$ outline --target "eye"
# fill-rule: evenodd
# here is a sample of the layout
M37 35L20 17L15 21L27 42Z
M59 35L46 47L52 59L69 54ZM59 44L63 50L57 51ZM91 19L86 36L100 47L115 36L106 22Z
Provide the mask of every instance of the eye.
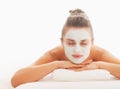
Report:
M72 46L76 44L73 42L68 42L68 45Z
M71 41L67 41L67 45L70 46L74 46L75 44L75 42Z
M88 44L89 43L84 42L80 44L83 46L84 46Z
M84 46L88 45L88 41L84 41L79 44L82 46Z
M72 39L68 39L65 41L68 46L72 46L76 45L76 42Z

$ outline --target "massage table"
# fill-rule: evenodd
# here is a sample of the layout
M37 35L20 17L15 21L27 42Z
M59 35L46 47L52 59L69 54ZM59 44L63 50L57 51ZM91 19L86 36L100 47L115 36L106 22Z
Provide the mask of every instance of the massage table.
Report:
M46 76L42 79L37 82L33 82L24 84L17 87L16 89L120 89L120 80L111 75L110 73L104 70L90 70L79 72L74 72L70 70L64 69L58 69L54 71Z

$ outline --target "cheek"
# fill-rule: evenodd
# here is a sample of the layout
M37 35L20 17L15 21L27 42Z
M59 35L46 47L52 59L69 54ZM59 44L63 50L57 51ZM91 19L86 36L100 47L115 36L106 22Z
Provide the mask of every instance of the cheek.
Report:
M65 51L70 54L73 52L74 48L69 46L68 45L64 43L63 46Z
M87 55L90 53L91 47L92 46L87 46L89 47L84 47L83 50L84 54Z
M72 51L73 49L73 47L66 45L68 44L62 44L64 45L64 49L69 50L67 51Z

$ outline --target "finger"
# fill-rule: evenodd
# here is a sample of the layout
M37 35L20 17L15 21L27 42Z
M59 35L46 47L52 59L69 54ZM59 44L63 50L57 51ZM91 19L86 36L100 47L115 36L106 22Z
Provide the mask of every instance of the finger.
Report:
M73 70L76 71L76 72L85 70L85 68L81 68Z
M81 71L90 69L86 66L86 67L81 68L74 70L76 71Z
M85 65L80 65L82 64L73 66L74 67L79 68L87 66Z
M74 67L70 68L67 69L74 70L77 68L72 68Z
M67 68L67 69L74 70L82 68L86 66L87 65L78 65L80 66L76 66Z
M86 65L91 63L92 62L92 58L91 60L89 60L83 63L82 64Z
M86 64L90 64L92 61L93 60L88 60L90 61L86 62Z

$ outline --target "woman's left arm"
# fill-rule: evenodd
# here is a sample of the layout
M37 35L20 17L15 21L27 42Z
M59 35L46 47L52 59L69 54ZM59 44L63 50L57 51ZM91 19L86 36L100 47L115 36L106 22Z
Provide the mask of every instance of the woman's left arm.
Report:
M120 59L116 57L106 50L101 48L97 47L98 51L101 49L103 51L99 52L100 54L98 55L101 55L101 59L98 58L98 62L94 63L98 66L99 69L104 69L110 72L111 74L120 79Z
M99 47L95 46L94 50L93 54L94 52L93 60L94 58L93 62L92 62L84 67L82 68L76 69L77 71L84 70L100 69L103 69L109 71L111 74L120 79L120 59L114 56L109 52L104 49L103 49Z
M98 62L97 65L99 69L104 69L108 71L114 76L120 79L120 64L111 63L105 62Z
M89 64L84 67L77 69L74 70L76 71L89 70L99 69L103 69L109 71L114 77L115 75L115 77L120 79L120 64L111 63L107 62L97 61L98 62L93 62Z

